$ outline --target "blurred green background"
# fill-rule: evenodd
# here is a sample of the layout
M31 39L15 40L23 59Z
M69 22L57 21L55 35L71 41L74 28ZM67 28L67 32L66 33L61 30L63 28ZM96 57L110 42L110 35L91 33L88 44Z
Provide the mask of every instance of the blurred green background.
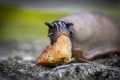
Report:
M0 3L0 40L36 40L41 41L48 40L47 33L48 29L44 24L44 22L51 22L57 19L58 18L62 17L62 16L74 13L89 11L98 11L114 17L118 19L120 19L120 5L119 3L120 1L116 0L116 3L115 0L84 0L86 1L80 0L60 0L62 1L54 0L19 0L21 1L15 0L1 0Z
M0 19L0 38L4 40L29 40L34 39L47 38L47 34L48 28L44 24L45 21L51 22L57 18L66 14L67 14L66 12L58 13L47 11L39 10L41 11L34 11L25 9L18 7L10 7L0 6L0 16L1 14Z

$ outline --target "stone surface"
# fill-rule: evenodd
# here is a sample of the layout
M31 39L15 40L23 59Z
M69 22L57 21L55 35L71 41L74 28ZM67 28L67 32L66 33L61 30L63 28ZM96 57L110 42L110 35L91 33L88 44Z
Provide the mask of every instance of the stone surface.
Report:
M120 56L118 52L118 54L114 54L112 53L108 55L95 59L97 60L90 61L86 61L83 63L72 62L68 64L60 65L59 66L57 65L53 67L51 66L47 66L47 67L39 65L36 65L36 60L35 56L39 55L35 53L41 52L40 51L40 48L41 48L46 45L41 46L37 46L40 44L28 42L20 43L18 41L16 45L16 42L12 42L10 45L10 41L8 44L8 42L4 43L2 42L0 46L0 80L120 80ZM28 55L31 57L33 57L33 59L24 59L28 57ZM20 53L25 55L21 56L20 56ZM26 49L25 45L29 47L27 47ZM21 46L23 46L24 44L24 47ZM7 45L9 44L9 46ZM39 49L37 49L38 47ZM14 53L13 55L13 51Z
M72 63L64 65L53 67L46 67L38 65L35 64L35 61L24 61L19 58L10 58L7 60L1 60L0 63L0 79L3 80L119 80L120 78L120 69L117 67L106 66L101 64L99 64L95 62L79 63Z

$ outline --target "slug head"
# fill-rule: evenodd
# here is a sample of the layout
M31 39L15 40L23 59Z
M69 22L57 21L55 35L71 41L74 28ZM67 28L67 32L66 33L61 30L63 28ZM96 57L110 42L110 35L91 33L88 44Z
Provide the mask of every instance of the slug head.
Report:
M52 45L55 41L56 42L57 39L61 32L62 34L63 32L68 34L69 35L73 34L73 32L70 26L74 25L73 24L68 22L62 21L56 21L52 23L51 24L47 22L45 22L45 26L46 24L49 28L48 32L48 36L50 39Z

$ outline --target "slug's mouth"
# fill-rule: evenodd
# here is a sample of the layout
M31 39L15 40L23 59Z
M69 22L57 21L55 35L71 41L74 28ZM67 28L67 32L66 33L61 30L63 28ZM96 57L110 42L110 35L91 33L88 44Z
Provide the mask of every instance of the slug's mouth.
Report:
M55 39L51 37L50 38L51 44L55 43L61 35L64 35L70 38L70 35L68 33L64 32L59 32L59 35L58 33L56 37L55 35Z
M52 45L58 40L54 41L56 40L51 40L50 43Z

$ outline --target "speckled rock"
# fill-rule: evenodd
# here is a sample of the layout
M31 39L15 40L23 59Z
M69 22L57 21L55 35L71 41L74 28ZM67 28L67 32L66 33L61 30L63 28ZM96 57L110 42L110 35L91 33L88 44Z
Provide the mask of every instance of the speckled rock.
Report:
M49 66L45 67L40 65L36 65L35 61L41 50L45 45L42 41L42 44L38 42L23 42L5 41L3 42L4 41L0 42L0 80L120 80L120 53L116 54L111 54L95 59L97 60L90 61L86 61L83 63L78 63L74 61L68 64L51 67Z
M81 63L72 63L64 65L53 67L45 67L38 65L36 65L34 61L24 61L20 59L16 58L15 59L1 60L0 63L0 79L3 80L119 80L120 78L120 69L115 67L115 68L108 66L104 66L106 65L99 64L95 62Z

